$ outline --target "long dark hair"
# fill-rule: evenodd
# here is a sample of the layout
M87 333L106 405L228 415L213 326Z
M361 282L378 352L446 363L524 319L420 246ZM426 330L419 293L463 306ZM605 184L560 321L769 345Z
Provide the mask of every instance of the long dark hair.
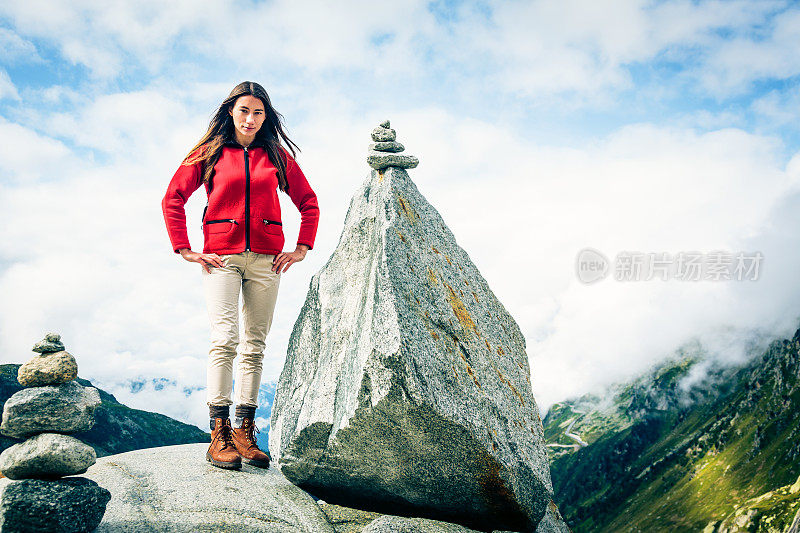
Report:
M288 183L286 179L286 161L281 152L281 139L284 142L294 157L299 147L289 139L284 130L283 116L273 108L267 93L261 85L255 82L245 81L235 86L229 95L220 105L213 115L206 133L187 155L182 164L191 165L199 161L203 162L203 182L210 184L214 173L214 167L222 152L222 145L235 141L233 119L228 110L232 108L239 97L249 95L259 98L263 103L265 111L265 119L251 144L253 146L262 146L266 149L269 159L276 168L280 190L288 192ZM200 147L204 148L194 153Z

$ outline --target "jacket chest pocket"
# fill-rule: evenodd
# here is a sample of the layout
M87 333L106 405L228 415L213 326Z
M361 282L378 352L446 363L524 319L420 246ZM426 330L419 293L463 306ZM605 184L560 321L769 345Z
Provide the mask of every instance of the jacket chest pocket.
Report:
M279 221L270 220L268 219L258 218L257 220L259 224L267 234L276 235L282 235L282 223Z
M213 220L205 221L204 228L207 234L224 233L231 231L231 229L239 223L234 219L219 219L217 220Z

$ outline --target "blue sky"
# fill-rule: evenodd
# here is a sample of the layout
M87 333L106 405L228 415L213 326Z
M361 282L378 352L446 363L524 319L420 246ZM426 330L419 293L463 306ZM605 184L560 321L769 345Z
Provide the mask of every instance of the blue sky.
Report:
M203 133L213 110L236 83L248 79L263 83L301 150L298 160L320 198L323 215L316 248L284 281L265 361L265 380L278 378L292 324L303 301L310 276L326 261L336 244L350 196L368 172L364 157L371 127L389 117L408 150L422 161L411 177L437 209L526 334L536 396L542 406L638 372L695 335L731 359L742 356L732 346L755 332L767 337L788 333L800 318L795 277L798 265L796 210L800 180L800 6L782 1L665 1L359 2L120 2L29 2L0 4L0 221L4 228L0 252L0 351L3 362L20 362L45 330L58 330L77 357L82 373L136 407L152 409L204 426L204 399L181 392L203 386L207 327L198 271L170 252L159 201L181 158ZM764 250L764 278L754 283L605 283L592 288L579 283L572 268L576 253L586 245L605 251ZM187 206L192 243L201 243L196 220L205 202L192 198ZM174 381L174 388L130 390L130 382L166 377ZM288 231L297 231L294 206L284 205Z

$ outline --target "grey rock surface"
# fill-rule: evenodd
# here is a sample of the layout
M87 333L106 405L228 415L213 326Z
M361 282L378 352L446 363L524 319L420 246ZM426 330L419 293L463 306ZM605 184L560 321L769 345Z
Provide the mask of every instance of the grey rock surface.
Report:
M327 264L312 278L307 297L290 338L286 362L280 376L272 411L269 449L288 479L329 503L382 512L440 519L479 529L532 530L543 517L553 494L539 413L532 394L525 341L517 324L499 301L435 209L425 200L404 170L393 167L383 172L373 171L353 197L338 245Z
M359 533L370 523L382 514L328 503L318 499L317 503L325 514L329 522L337 533Z
M84 473L96 460L96 453L94 449L76 438L65 435L52 433L42 433L4 450L0 456L0 470L7 478L16 479L36 478L41 479L54 479L60 477Z
M69 382L77 378L78 370L77 364L73 356L67 352L62 350L57 352L47 353L34 357L22 365L19 369L17 378L20 384L27 387L51 385L56 385Z
M410 168L415 168L420 163L417 157L410 155L384 152L370 151L367 157L367 162L369 166L375 169L384 169L389 167Z
M51 353L65 350L65 345L61 342L61 338L59 334L52 333L48 333L43 340L36 343L32 349L34 352L45 353Z
M85 387L73 380L62 385L27 388L13 394L4 404L0 433L13 438L25 438L31 435L44 432L52 432L65 433L91 430L94 423L94 410L101 402L98 390L93 387Z
M55 481L27 480L5 483L0 504L0 529L3 533L32 532L85 532L94 530L100 522L111 494L106 490L87 478L70 477Z
M396 130L387 127L379 126L374 128L371 134L372 140L376 142L395 141L396 139Z
M362 530L362 533L479 533L474 530L455 524L440 521L421 518L408 518L399 516L385 515L373 521Z
M545 515L541 522L537 525L536 533L571 533L570 529L564 521L555 503L551 501L548 505Z
M292 484L274 467L263 469L244 464L241 471L226 470L212 466L204 457L209 444L199 443L144 449L100 458L84 475L111 491L112 498L97 532L174 532L205 531L334 533L325 515L308 494Z
M404 147L401 143L394 141L389 141L385 142L381 142L371 143L368 146L368 150L372 151L387 152L400 152L404 151Z

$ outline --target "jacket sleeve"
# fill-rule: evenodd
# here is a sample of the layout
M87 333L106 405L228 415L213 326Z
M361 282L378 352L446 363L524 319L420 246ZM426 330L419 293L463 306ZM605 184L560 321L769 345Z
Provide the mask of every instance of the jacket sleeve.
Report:
M307 245L309 249L313 248L319 220L319 210L317 197L299 166L287 151L283 150L286 157L286 175L288 186L288 195L301 214L301 221L297 243Z
M188 199L202 184L201 163L198 162L192 165L181 165L175 173L170 182L162 202L162 208L167 230L173 249L177 253L182 248L191 248L188 237L184 205Z

